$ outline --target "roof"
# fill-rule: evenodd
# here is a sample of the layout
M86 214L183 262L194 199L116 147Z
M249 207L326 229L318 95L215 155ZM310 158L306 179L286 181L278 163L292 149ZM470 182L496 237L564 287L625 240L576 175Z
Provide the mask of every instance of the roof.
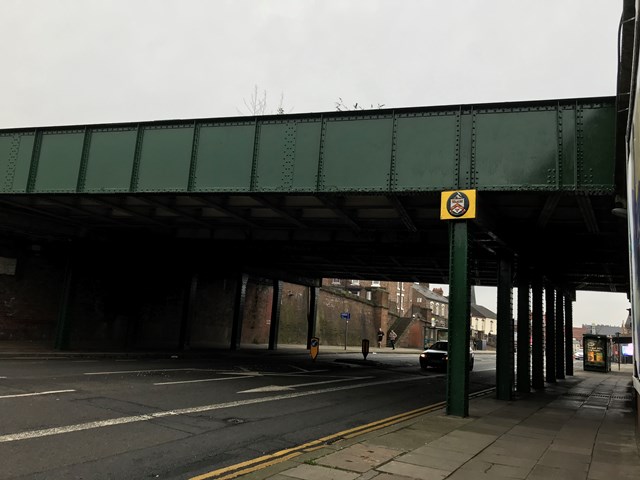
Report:
M621 328L612 326L604 325L593 325L595 329L595 334L611 336L621 332ZM592 325L591 325L583 324L584 334L590 334Z
M433 291L428 288L417 284L411 286L419 293L428 299L442 303L449 304L448 298Z
M475 304L471 304L471 311L473 316L474 316L493 319L497 319L497 314L492 311L489 309L483 306Z

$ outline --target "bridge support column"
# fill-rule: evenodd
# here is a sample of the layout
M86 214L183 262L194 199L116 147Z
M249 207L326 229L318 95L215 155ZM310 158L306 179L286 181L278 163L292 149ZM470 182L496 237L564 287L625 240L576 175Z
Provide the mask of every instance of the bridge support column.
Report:
M545 360L546 382L552 383L556 382L555 369L555 307L554 302L555 298L554 294L555 292L553 287L548 282L545 286L545 309L546 313L545 322Z
M513 396L514 378L513 346L514 338L513 312L512 309L512 267L513 261L510 256L499 257L498 284L497 315L497 337L496 360L496 387L497 399L502 400L511 400Z
M54 348L57 350L68 350L70 346L71 320L69 313L69 304L72 296L74 269L74 262L73 253L69 253L68 256L63 279L62 291L58 313L58 320L56 328L56 336Z
M279 328L282 293L282 288L283 282L278 280L273 280L273 293L271 315L269 341L268 350L277 350L277 344Z
M565 294L565 349L566 369L566 373L569 377L574 375L573 362L573 308L572 310L573 295L569 294Z
M240 345L242 326L243 321L246 295L246 291L248 279L248 275L244 274L238 275L234 302L234 308L230 344L230 350L237 350Z
M449 224L450 269L449 324L449 352L447 386L447 414L463 417L469 416L469 358L470 336L470 289L468 273L468 260L469 250L468 225L466 221L456 221Z
M198 285L198 275L194 272L187 281L183 310L183 314L180 329L179 348L184 350L189 348L190 340L190 329L195 310L196 297Z
M544 389L544 349L543 306L543 293L542 280L540 276L536 274L532 283L532 387L535 389Z
M311 338L315 336L316 323L317 317L317 302L319 291L319 287L308 287L309 298L307 316L308 331L307 332L307 351L310 347Z
M517 391L520 393L530 393L530 388L531 378L530 371L531 367L530 356L530 342L531 334L529 312L530 312L529 275L526 267L520 265L518 271L518 300L517 343Z
M556 292L556 306L555 310L556 318L556 327L555 331L556 335L555 349L556 371L556 379L565 379L565 360L564 317L564 294L562 290L558 289Z

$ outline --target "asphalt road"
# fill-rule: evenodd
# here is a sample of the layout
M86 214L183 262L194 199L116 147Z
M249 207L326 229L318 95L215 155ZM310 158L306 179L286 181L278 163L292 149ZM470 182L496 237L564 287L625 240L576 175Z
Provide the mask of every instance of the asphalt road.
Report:
M358 354L325 354L314 362L306 355L221 354L219 358L195 360L177 359L120 361L112 359L20 359L0 361L0 478L49 479L140 479L147 478L184 479L272 452L291 447L360 425L445 400L445 373L419 370L417 355L387 353L369 357L367 362ZM476 366L470 377L471 392L495 385L495 355L476 355Z

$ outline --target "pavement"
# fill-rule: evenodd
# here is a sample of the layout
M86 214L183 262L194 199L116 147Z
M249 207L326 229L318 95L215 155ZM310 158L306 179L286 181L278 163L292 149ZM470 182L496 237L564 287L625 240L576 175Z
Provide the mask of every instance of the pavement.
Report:
M547 384L544 389L516 395L513 401L498 401L493 392L470 398L468 418L446 416L443 404L438 404L358 427L285 450L193 477L193 480L227 480L231 479L258 480L427 480L436 479L465 480L499 479L564 480L623 480L640 478L640 434L636 428L631 365L614 365L609 373L576 370L575 375ZM55 352L48 349L8 343L0 346L0 358L27 356L51 357L106 356L144 356L144 353L92 352ZM372 348L368 360L391 353L417 354L418 350L406 349ZM319 353L356 353L360 348L321 347ZM279 346L278 350L262 353L275 354L300 353L301 347ZM188 352L148 352L154 356L173 355L188 356Z

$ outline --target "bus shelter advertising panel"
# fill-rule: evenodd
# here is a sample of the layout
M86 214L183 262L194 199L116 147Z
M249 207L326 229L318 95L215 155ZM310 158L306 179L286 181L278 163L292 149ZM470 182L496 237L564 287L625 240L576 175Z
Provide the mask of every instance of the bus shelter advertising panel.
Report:
M609 338L605 335L583 335L584 355L584 370L608 372L611 370L611 343Z

